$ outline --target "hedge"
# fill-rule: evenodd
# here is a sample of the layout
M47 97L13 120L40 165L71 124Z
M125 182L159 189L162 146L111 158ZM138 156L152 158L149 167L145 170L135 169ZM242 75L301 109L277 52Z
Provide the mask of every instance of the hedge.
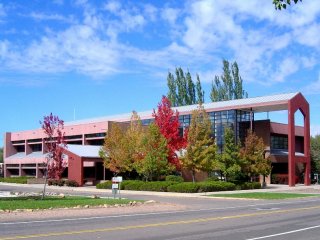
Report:
M174 175L168 175L167 177L166 175L165 181L174 182L181 182L179 183L183 182L184 182L184 181L183 177Z
M109 180L101 183L98 183L96 186L97 189L111 189L112 187L112 181Z
M139 190L144 191L151 191L166 192L168 191L167 188L172 185L177 184L177 182L171 181L155 181L153 182L144 182L139 188Z
M241 190L257 189L260 189L261 187L261 183L257 182L245 182L238 185L240 187L237 187Z
M194 193L198 192L199 186L200 185L195 183L189 182L182 182L184 183L179 183L172 185L168 186L167 190L170 192L174 192L189 193Z
M206 182L201 182L196 184L199 186L198 192L208 192L225 191L231 191L236 189L236 185L234 183L219 181L210 181Z
M31 178L32 178L34 177L29 177L24 176L20 177L14 177L0 178L0 182L14 183L21 184L27 184L27 180Z

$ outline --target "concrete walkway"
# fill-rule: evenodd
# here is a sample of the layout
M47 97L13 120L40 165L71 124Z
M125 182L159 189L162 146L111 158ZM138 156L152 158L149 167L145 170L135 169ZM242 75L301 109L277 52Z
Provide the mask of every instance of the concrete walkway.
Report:
M214 192L208 193L210 192L204 193L185 193L163 192L141 191L121 190L121 194L126 195L137 195L171 197L183 197L200 198L210 194L240 193L253 192L280 192L303 193L320 193L320 185L313 185L307 186L301 185L297 185L294 187L290 187L287 185L270 184L264 189L245 190L231 191ZM111 189L96 189L95 186L72 187L47 186L47 191L68 191L78 193L82 192L96 194L111 194ZM28 188L39 189L39 191L42 191L44 185L40 184L22 184L6 183L0 182L0 186L16 186L24 188Z

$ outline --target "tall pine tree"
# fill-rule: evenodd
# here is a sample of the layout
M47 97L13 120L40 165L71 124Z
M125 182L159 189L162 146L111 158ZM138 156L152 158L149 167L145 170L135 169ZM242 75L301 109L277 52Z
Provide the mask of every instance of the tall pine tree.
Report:
M192 79L192 74L188 71L185 73L181 67L175 69L175 75L170 72L168 73L167 80L168 92L167 96L171 103L173 107L191 105L204 102L204 92L202 88L199 75L197 75L197 79L196 84Z
M247 91L246 93L243 89L243 81L239 73L239 70L237 62L235 62L231 65L231 69L229 63L227 60L223 60L223 73L220 77L215 75L215 79L212 83L212 87L210 95L211 100L214 102L218 101L222 101L238 99L247 98L248 96Z

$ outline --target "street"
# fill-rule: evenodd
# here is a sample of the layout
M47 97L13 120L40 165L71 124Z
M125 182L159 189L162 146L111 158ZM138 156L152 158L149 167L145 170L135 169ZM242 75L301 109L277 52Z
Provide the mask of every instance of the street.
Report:
M99 214L83 217L50 217L50 210L46 219L36 220L27 220L19 221L19 217L13 221L7 221L2 217L0 224L1 240L8 239L113 239L129 240L158 239L178 239L182 240L201 239L217 239L221 240L240 239L246 240L263 239L274 239L278 240L289 239L319 239L320 227L320 198L312 198L288 200L269 201L259 200L211 199L164 197L157 196L157 201L162 202L175 203L179 202L187 207L183 210L159 212L103 215ZM0 191L8 188L0 186ZM148 197L138 196L145 199Z

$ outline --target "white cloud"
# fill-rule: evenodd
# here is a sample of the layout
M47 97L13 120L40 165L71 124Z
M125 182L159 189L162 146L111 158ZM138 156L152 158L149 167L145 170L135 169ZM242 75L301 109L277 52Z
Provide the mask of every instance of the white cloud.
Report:
M161 16L164 20L168 22L172 25L175 25L177 19L181 11L180 9L167 7L163 9L162 8Z
M71 23L75 22L75 21L72 16L66 17L62 15L56 14L46 14L42 13L32 12L30 15L33 19L41 21L46 20L62 21L64 22Z
M320 92L320 74L319 72L318 79L314 81L313 81L303 88L302 90L304 93L305 94L319 94Z

